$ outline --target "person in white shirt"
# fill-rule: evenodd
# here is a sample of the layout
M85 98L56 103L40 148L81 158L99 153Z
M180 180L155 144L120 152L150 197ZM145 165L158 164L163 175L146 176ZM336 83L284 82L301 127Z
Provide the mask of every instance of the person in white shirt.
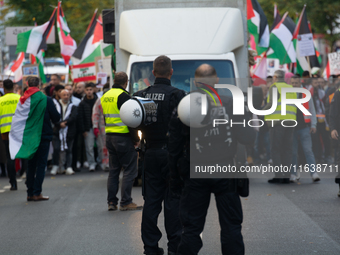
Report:
M78 106L81 101L81 100L73 95L73 90L72 85L68 85L70 84L66 85L65 84L65 89L68 90L71 96L71 101L73 104L73 106L74 104L77 108Z
M70 175L74 174L72 167L72 151L74 139L76 132L77 107L70 101L70 92L65 89L61 91L59 101L61 108L56 110L60 111L61 118L60 122L55 125L56 130L58 133L60 143L59 162L59 170L62 174L65 171L66 175ZM51 171L51 174L55 176L56 172L55 173Z

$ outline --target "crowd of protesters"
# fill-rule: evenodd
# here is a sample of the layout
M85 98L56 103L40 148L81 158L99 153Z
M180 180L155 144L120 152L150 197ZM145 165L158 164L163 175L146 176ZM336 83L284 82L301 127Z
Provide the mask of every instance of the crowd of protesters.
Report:
M109 160L108 151L105 144L105 129L103 112L100 100L101 96L110 89L108 83L101 88L92 83L79 82L74 84L63 84L59 75L55 74L51 76L50 83L41 85L41 91L52 99L57 110L61 116L61 121L52 127L54 133L50 149L48 167L52 175L61 174L71 175L83 168L87 168L91 172L98 170L109 171ZM332 76L327 80L321 77L318 69L313 69L311 74L306 70L302 76L286 72L282 81L295 87L301 87L307 89L311 92L312 98L309 103L309 110L312 114L308 122L299 109L296 113L297 126L293 135L290 162L295 166L317 164L336 164L338 149L337 125L336 116L331 117L331 106L335 93L340 87L340 76ZM272 143L278 144L275 136L271 138L269 125L263 125L258 131L254 146L248 146L247 151L248 156L247 160L249 165L265 163L273 164L273 155ZM263 109L267 107L270 88L276 81L274 76L268 76L266 84L261 85L264 94ZM289 182L296 182L300 179L299 171L292 172L289 177ZM22 90L18 85L14 83L13 93L21 95L25 92L25 85ZM21 160L19 175L24 175L27 164L26 160ZM1 175L6 176L5 158L0 160ZM311 177L314 182L320 181L319 175L311 170ZM3 94L1 80L0 87L0 95ZM264 120L264 116L258 118ZM283 182L275 180L273 182Z
M100 101L100 97L109 89L109 83L102 85L96 85L91 82L88 83L80 82L73 84L66 84L62 83L61 78L58 74L53 74L49 83L45 84L40 84L40 90L47 96L51 98L55 106L61 117L59 122L53 125L53 136L49 151L48 162L48 169L52 175L63 174L72 175L84 168L88 168L90 172L97 170L109 171L109 159L107 150L105 144L105 139L104 120ZM27 160L17 160L15 167L19 175L25 178L27 166ZM5 177L10 174L6 169L6 153L1 153L0 162L0 168L1 176ZM13 93L22 96L27 88L26 84L21 88L16 84L13 85ZM4 96L3 86L1 80L0 89L0 96ZM2 152L3 142L0 140L0 148Z
M308 103L307 109L311 112L311 116L304 116L300 110L295 111L297 125L292 136L292 147L286 149L283 144L282 150L288 151L292 152L290 163L297 167L302 166L314 164L326 164L330 165L336 163L337 159L338 148L337 133L331 132L338 129L335 123L337 123L336 116L331 116L332 106L337 112L336 105L333 106L334 96L340 87L340 75L336 76L332 75L328 81L320 76L318 68L313 68L311 72L305 71L301 77L298 75L288 72L283 72L282 82L299 88L304 88L309 90L312 98ZM248 164L273 163L273 151L271 144L278 136L271 137L269 125L263 125L258 131L255 144L247 160ZM268 109L268 96L273 84L278 82L275 75L281 72L276 71L274 76L267 76L267 84L260 85L264 91L263 109ZM300 171L291 172L289 182L298 182ZM318 174L310 169L313 181L320 181ZM302 93L298 93L298 98L302 96ZM259 119L265 119L259 115ZM273 180L268 181L273 183Z

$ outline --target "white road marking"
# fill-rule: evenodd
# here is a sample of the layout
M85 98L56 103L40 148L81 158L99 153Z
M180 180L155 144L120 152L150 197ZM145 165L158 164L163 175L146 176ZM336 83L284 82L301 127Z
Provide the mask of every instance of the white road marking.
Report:
M17 182L22 182L22 179L17 179Z
M5 189L10 189L12 187L9 185L7 186L2 187Z
M0 194L1 193L5 192L5 190L0 190Z

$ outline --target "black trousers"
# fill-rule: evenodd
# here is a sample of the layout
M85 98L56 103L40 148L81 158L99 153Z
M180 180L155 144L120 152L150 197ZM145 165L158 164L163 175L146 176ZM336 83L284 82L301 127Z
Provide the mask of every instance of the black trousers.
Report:
M79 134L77 134L74 136L74 140L72 150L72 168L75 170L77 170L78 152L78 138Z
M183 227L183 231L180 243L178 249L178 255L196 255L202 247L203 245L200 235L203 230L212 192L215 194L216 203L218 212L221 231L220 239L221 237L222 254L245 254L243 239L241 232L241 226L243 219L243 215L241 203L238 193L235 190L236 180L232 179L187 179L182 195L180 207L180 217Z
M17 185L16 176L15 164L15 160L12 160L10 156L9 147L9 140L3 140L3 141L5 145L6 150L7 164L7 170L10 184L12 185L10 186L15 186Z
M312 134L312 139L314 156L318 164L320 162L324 155L324 159L331 155L330 154L331 145L330 140L330 132L326 130L326 124L325 122L319 123L318 121L317 126L317 132L314 134ZM322 139L323 147L322 146L321 141ZM323 148L324 146L324 154L323 152Z
M141 229L144 248L146 254L158 252L158 243L162 236L162 234L157 225L158 217L162 209L162 203L164 200L164 215L165 221L164 223L168 241L168 251L176 253L179 242L182 229L179 218L179 199L172 196L169 189L169 181L168 154L167 150L161 149L148 149L145 154L144 165L144 178L143 182L144 196L144 206L142 216L142 225Z
M292 161L293 138L294 136L294 128L290 127L284 127L280 125L275 126L270 128L270 140L271 154L273 162L273 166L287 166L289 167ZM290 178L290 172L279 172L275 173L275 177L280 178Z
M337 148L338 146L336 157L336 161L335 159L336 165L338 165L339 168L340 164L340 140L335 141L339 144L338 145ZM340 188L340 173L338 173L335 179L335 183L338 183Z

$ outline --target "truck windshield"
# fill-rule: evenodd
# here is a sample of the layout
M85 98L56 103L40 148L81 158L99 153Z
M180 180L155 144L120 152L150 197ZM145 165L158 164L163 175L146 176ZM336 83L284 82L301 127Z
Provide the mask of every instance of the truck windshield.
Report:
M221 80L225 82L227 77L228 84L236 85L235 80L234 70L232 62L228 60L172 60L172 66L174 71L172 76L171 81L172 86L176 87L185 91L188 92L190 91L190 82L194 77L195 71L197 67L204 63L212 65L216 69L217 75L220 79L221 84ZM152 73L153 67L153 62L152 61L148 62L139 62L133 63L131 68L129 90L132 94L149 86L154 84L155 78Z

